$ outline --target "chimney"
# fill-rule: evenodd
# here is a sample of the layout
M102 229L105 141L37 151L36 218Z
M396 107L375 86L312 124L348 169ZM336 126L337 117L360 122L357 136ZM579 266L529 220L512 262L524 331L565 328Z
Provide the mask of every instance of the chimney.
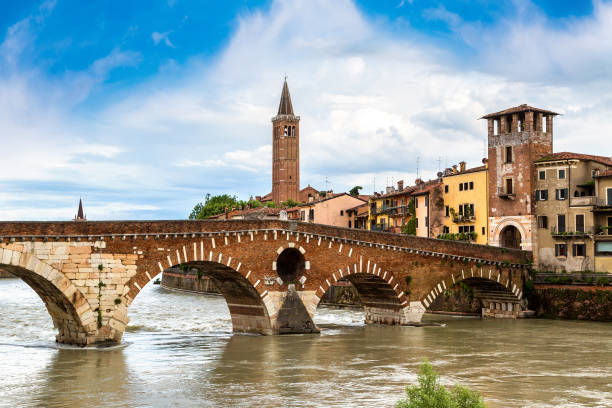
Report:
M421 178L417 178L415 181L415 185L418 185L423 184L423 180Z
M394 190L392 186L387 186L386 189L386 194L392 193Z
M466 162L464 161L462 161L459 163L460 167L460 171L463 172L466 170Z
M457 174L458 170L457 172L457 165L453 165L453 174Z
M397 183L398 189L400 191L402 191L404 187L403 184L403 180L399 180Z

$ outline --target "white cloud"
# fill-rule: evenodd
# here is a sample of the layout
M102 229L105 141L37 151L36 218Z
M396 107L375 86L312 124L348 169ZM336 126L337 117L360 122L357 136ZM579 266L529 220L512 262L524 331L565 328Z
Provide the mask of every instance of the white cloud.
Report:
M166 46L173 48L175 48L174 44L170 41L169 36L169 34L173 32L171 31L163 33L155 32L152 33L152 38L156 46L157 45L163 41Z
M555 149L610 155L612 141L603 137L611 132L612 85L603 71L612 61L610 45L600 40L611 37L612 5L597 2L595 16L569 22L565 29L551 28L545 18L527 5L529 20L523 24L523 10L492 28L477 27L439 9L429 17L447 20L469 45L475 46L477 65L424 42L422 36L393 37L364 16L351 1L276 0L268 11L243 15L225 50L212 61L194 58L184 65L174 62L150 80L123 91L100 109L81 117L72 109L92 94L116 67L139 64L141 54L118 49L92 63L86 71L69 74L60 83L47 79L38 70L18 70L19 60L33 28L14 25L0 47L7 75L0 78L0 127L7 136L4 147L11 152L2 163L11 171L0 173L0 181L17 186L23 181L79 182L79 188L109 189L119 194L136 195L130 203L112 199L107 201L142 209L144 217L161 210L184 216L203 193L227 192L245 197L269 192L271 184L271 119L278 105L283 75L287 72L295 113L301 116L301 183L323 188L327 176L336 192L362 184L364 194L371 191L375 176L378 191L389 181L404 178L406 185L414 180L418 155L422 177L432 177L438 169L438 160L449 165L465 159L472 167L480 164L487 124L476 119L489 112L524 103L549 108L565 114L555 122ZM26 217L28 212L0 195L0 218ZM110 206L99 206L96 218L120 217ZM153 42L172 46L167 33L153 33ZM48 216L73 215L73 202ZM84 193L71 190L70 197Z

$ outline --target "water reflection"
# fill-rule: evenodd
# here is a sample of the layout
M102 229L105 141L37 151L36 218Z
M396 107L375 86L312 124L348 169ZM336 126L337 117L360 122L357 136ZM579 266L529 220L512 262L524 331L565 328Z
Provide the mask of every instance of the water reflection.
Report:
M139 406L289 406L306 405L316 407L360 406L369 407L392 406L403 394L404 385L415 380L418 364L426 357L434 364L447 384L458 382L480 389L490 407L612 406L611 366L612 362L612 332L610 324L537 320L511 321L464 318L445 318L446 326L425 328L364 326L362 312L325 309L317 310L315 321L323 330L321 335L259 336L232 335L230 318L224 300L218 297L201 297L165 291L157 286L146 286L130 309L131 325L124 337L124 347L100 350L85 350L58 347L53 341L54 331L46 311L35 293L19 281L0 281L0 356L3 372L0 383L3 394L0 406L37 406L41 407L82 406L126 407ZM440 316L427 318L441 320Z

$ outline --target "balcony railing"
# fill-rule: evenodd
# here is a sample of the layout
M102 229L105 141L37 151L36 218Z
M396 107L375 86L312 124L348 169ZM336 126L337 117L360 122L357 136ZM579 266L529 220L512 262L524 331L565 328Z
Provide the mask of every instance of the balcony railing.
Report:
M600 205L597 203L601 202L603 205L603 200L594 196L584 196L580 197L570 197L570 206L589 206Z
M466 215L458 214L454 216L453 215L452 221L455 223L471 223L475 222L475 217L472 215Z
M505 199L514 199L516 195L513 191L511 192L507 192L506 189L499 187L498 186L498 190L497 194L500 198Z
M593 227L584 228L583 230L574 230L566 229L563 231L559 231L557 226L552 226L550 229L551 235L556 238L565 239L569 239L573 238L584 237L592 235L595 233L595 228Z
M375 207L371 207L371 212L373 215L384 214L394 215L399 214L406 214L407 212L407 207L406 205L402 206L390 206L382 205L384 206L373 208Z
M379 231L388 232L389 230L389 226L380 224L374 224L376 225L371 225L370 228L371 231Z

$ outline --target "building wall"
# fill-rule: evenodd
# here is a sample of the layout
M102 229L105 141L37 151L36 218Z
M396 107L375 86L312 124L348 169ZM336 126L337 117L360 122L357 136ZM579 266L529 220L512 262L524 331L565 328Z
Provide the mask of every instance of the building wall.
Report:
M595 181L596 192L599 200L598 204L602 206L607 206L611 204L607 202L607 190L612 188L612 177L606 177L604 178L596 178ZM595 253L595 271L612 272L612 255L607 255L599 254ZM612 225L612 210L606 210L602 209L595 213L594 222L597 227ZM596 242L608 242L612 241L612 230L603 230L595 238Z
M489 225L490 245L500 245L500 234L506 226L518 224L521 235L521 249L532 250L533 238L532 234L534 218L533 193L534 189L532 181L536 179L534 161L552 152L552 116L549 116L549 125L544 132L541 125L542 115L538 115L538 120L534 122L533 112L525 112L525 129L519 131L518 125L519 113L499 117L500 129L506 129L506 123L511 123L510 132L500 132L494 135L493 126L495 119L489 119L488 140L489 194ZM504 197L507 177L512 179L514 197ZM512 147L512 162L506 162L505 150L508 146Z
M444 205L449 207L449 212L449 216L444 215L444 225L448 228L450 233L459 233L459 226L473 226L477 236L475 242L479 244L488 244L488 189L487 170L483 170L464 174L460 173L454 175L443 177L444 192ZM454 222L450 210L452 207L458 214L459 206L465 204L474 204L474 222L459 223ZM460 190L459 186L468 183L468 190ZM469 182L473 182L473 189L469 189ZM448 186L448 193L446 193L446 186Z
M347 209L352 208L364 203L364 201L346 194L330 199L318 202L314 202L309 205L302 206L299 211L304 211L305 218L304 221L333 226L344 227L348 228L348 224L350 219ZM310 220L309 213L310 208L314 210L314 220Z
M591 192L580 186L591 180L591 171L595 166L594 162L573 160L560 162L544 163L536 164L536 191L548 190L548 199L536 201L535 209L536 213L536 231L537 237L534 248L534 259L540 270L555 271L578 271L595 269L593 235L594 229L594 219L592 210L595 198ZM590 235L573 236L560 234L558 216L565 216L565 231L571 233L577 232L576 217L579 213L584 216L584 231ZM585 256L573 256L573 244L585 244L586 248ZM567 256L557 256L554 245L567 244ZM569 195L564 199L557 196L556 190L567 189ZM538 217L547 216L547 227L543 228L538 222ZM540 171L545 171L545 180L540 179ZM559 178L559 170L565 172L565 178ZM581 196L584 191L585 195Z
M429 194L422 194L424 195L415 196L415 213L417 221L416 235L420 237L429 237Z

